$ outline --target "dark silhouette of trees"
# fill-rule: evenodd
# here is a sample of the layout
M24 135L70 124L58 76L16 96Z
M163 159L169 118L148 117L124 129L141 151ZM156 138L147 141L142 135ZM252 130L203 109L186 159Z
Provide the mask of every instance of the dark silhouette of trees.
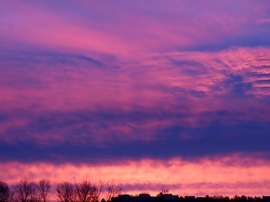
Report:
M79 183L75 182L75 183L64 182L62 183L58 183L56 189L57 193L58 201L65 202L75 201L76 202L97 202L99 201L99 197L102 191L102 184L99 186L96 185L87 180L85 180Z
M0 202L7 202L12 199L11 198L12 195L10 190L8 184L2 181L0 181Z
M27 179L22 179L21 181L14 186L14 193L10 190L9 186L4 182L0 181L0 202L16 201L23 202L42 202L40 201L46 202L48 199L48 194L51 186L49 181L47 180L40 180L38 184L32 182Z
M131 196L127 194L121 195L122 190L120 186L115 184L108 184L104 185L101 181L100 184L94 184L87 180L83 180L80 182L76 182L71 183L66 181L61 183L56 184L55 190L57 195L57 201L64 202L99 202L100 200L101 192L104 197L101 202L167 202L270 202L270 196L254 197L247 196L241 195L243 196L236 195L232 198L225 196L217 195L219 196L210 196L206 195L205 197L185 196L184 197L176 195L169 194L169 190L163 190L155 197L153 197L148 194L142 194L134 196ZM33 182L25 178L10 188L7 183L0 180L0 202L45 202L49 201L49 197L51 186L52 188L50 181L43 179L36 183Z
M68 202L75 201L75 189L73 184L68 182L61 182L63 183L58 183L56 186L57 195L58 199L58 201L64 202Z
M99 187L91 183L90 181L85 180L83 181L75 184L75 195L76 201L85 202L97 202L101 191Z
M19 182L19 183L15 185L14 190L14 196L17 201L26 202L38 202L39 200L37 186L38 185L34 183L29 181L28 179L24 179Z
M107 184L106 187L105 193L105 197L106 201L111 201L112 196L113 197L116 197L120 195L122 190L122 189L119 185L113 184Z
M51 186L50 181L43 179L44 180L40 180L37 187L39 195L40 200L44 202L46 202L48 199L48 195L50 191Z

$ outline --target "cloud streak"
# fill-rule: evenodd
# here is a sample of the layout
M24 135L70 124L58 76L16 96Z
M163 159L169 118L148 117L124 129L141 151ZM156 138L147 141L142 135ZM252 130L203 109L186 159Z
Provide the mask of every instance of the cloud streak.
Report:
M7 164L1 164L1 171L5 171L2 178L12 184L17 182L21 176L25 176L29 177L37 182L40 178L45 178L50 180L54 183L64 180L72 181L74 178L78 180L88 178L97 183L101 180L108 182L113 182L122 186L124 193L138 194L142 189L153 195L157 194L164 188L168 189L176 194L183 195L191 194L198 195L226 195L233 196L237 194L255 195L262 194L267 194L270 185L269 172L269 161L255 160L249 157L234 155L236 156L226 156L215 159L202 159L199 161L186 161L179 159L172 159L164 161L155 161L147 159L143 159L139 161L131 161L115 162L108 165L104 164L95 165L81 164L74 165L69 163L56 166L49 163L37 163L23 164L15 162L11 162Z

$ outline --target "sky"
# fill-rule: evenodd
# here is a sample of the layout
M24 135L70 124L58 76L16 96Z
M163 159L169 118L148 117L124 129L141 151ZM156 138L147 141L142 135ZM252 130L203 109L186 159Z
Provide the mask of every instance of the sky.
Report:
M270 9L270 1L232 0L206 0L202 1L188 0L157 0L77 1L52 0L40 1L14 1L2 0L0 7L0 178L11 186L26 177L36 181L43 178L48 179L53 183L87 178L94 182L100 181L118 184L123 188L122 192L131 194L148 193L155 196L163 189L168 189L172 194L201 196L208 195L224 195L228 196L241 195L258 196L270 194Z

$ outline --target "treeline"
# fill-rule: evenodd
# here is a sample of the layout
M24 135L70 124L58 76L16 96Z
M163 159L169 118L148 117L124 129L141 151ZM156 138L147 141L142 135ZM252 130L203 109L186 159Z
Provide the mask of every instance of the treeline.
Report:
M121 195L121 187L117 185L113 184L105 184L101 182L98 184L92 184L89 180L85 180L78 182L74 181L73 183L65 181L57 184L53 189L51 182L48 180L41 180L37 183L31 181L27 179L23 179L19 182L10 188L6 182L0 181L0 202L45 202L49 201L72 202L96 202L100 201L101 193L104 198L102 200L103 202L107 201L111 201L111 198Z
M156 197L152 197L148 194L141 194L137 196L123 195L117 196L119 197L114 197L112 198L112 202L270 202L270 196L257 197L243 196L245 195L239 196L237 195L232 198L228 197L218 196L211 196L213 197L207 196L203 197L187 196L183 197L183 196L174 195L166 193L160 192Z
M257 197L241 196L235 196L232 198L220 196L212 196L214 197L207 196L203 197L187 196L184 197L176 195L168 194L168 190L162 190L156 197L152 197L148 194L141 194L137 196L121 195L121 187L115 184L106 184L101 182L97 184L92 183L88 180L83 180L79 182L74 181L73 183L66 181L57 184L53 186L50 181L44 179L37 182L30 181L29 179L23 179L16 184L10 187L6 182L0 181L0 202L45 202L49 201L70 202L270 202L270 196Z
M188 196L184 197L182 196L178 197L174 200L173 201L176 202L270 202L270 198L269 196L257 197L259 196L254 197L242 195L243 196L235 195L235 196L231 198L227 196L221 196L223 195L217 196L208 196L203 197ZM157 202L168 201L172 201L170 198L166 198L166 194L164 195L161 193L152 201Z

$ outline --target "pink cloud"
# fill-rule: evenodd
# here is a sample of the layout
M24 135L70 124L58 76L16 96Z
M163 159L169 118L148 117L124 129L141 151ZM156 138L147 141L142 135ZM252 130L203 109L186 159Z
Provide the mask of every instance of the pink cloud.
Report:
M155 196L161 189L165 187L175 194L184 195L198 195L200 190L200 195L225 195L234 196L235 194L254 195L258 196L267 194L270 184L269 161L259 161L252 157L233 155L230 156L225 156L214 159L202 159L198 161L186 161L179 159L171 159L166 161L156 160L150 160L146 159L138 161L133 161L119 162L112 164L89 165L85 164L76 165L70 164L63 164L57 165L46 163L40 163L24 164L15 162L1 163L1 180L7 181L10 185L17 182L23 177L28 177L33 180L37 181L42 178L48 179L55 183L67 180L72 182L74 179L79 180L86 178L96 183L101 180L104 182L113 182L122 185L125 192L133 194L144 192L148 192Z
M167 127L174 125L196 127L208 126L214 119L219 119L224 123L231 125L240 122L248 122L254 120L266 122L270 119L269 111L266 104L259 99L269 96L269 91L261 89L269 84L255 83L262 78L255 77L260 74L263 79L269 79L270 51L266 48L235 48L217 52L178 52L168 53L164 56L158 55L133 63L116 61L111 65L120 66L119 70L106 64L102 67L98 67L91 63L86 63L78 59L71 62L78 62L78 68L68 64L57 64L53 66L49 66L45 63L38 64L32 71L19 66L12 69L2 68L1 85L0 92L2 96L0 101L2 113L9 113L13 119L1 124L2 133L15 126L26 126L35 120L37 116L61 112L72 113L76 111L85 111L94 112L98 109L109 110L117 110L123 114L139 108L147 109L150 114L162 110L170 114L182 114L187 116L177 116L166 119L151 117L142 122L125 120L120 123L117 119L108 122L109 128L101 128L92 121L86 124L100 135L94 140L100 143L106 139L110 140L115 138L152 140L156 137L150 130L154 128ZM41 136L28 132L32 140L42 137L42 142L54 140L65 141L66 137L57 128L49 134L45 133ZM250 97L245 97L245 102L234 95L232 90L239 82L241 86L248 82L253 87L242 92ZM214 115L204 117L200 115L210 112L222 111L234 112L234 120L227 116L221 117ZM148 132L146 136L128 136L138 128ZM25 113L16 113L17 107L27 109L33 114ZM70 125L60 130L68 131L75 125ZM234 76L240 81L225 81L231 79L230 75ZM107 135L112 131L120 135L111 137ZM58 118L57 123L64 122L65 117ZM87 123L78 123L74 120L79 128ZM20 74L25 79L13 80L15 78L21 78ZM13 136L3 138L13 140ZM41 62L48 59L40 57ZM34 82L28 85L28 81Z
M133 7L125 3L118 5L107 5L96 3L81 3L74 5L71 3L66 6L71 7L80 7L84 12L84 14L51 8L49 3L45 6L40 3L31 4L27 5L23 4L18 5L11 3L6 3L5 20L2 21L3 28L1 35L7 39L22 43L28 43L37 46L45 47L49 49L72 52L77 51L86 53L97 52L108 53L125 59L142 58L148 55L162 51L181 49L185 49L209 45L221 45L231 39L243 36L256 34L253 28L257 21L264 20L267 13L268 3L257 4L242 2L236 4L233 2L223 2L222 4L209 2L205 4L196 3L196 6L187 1L181 2L159 4L149 7L141 3L132 3ZM193 7L194 10L190 11L189 7Z

